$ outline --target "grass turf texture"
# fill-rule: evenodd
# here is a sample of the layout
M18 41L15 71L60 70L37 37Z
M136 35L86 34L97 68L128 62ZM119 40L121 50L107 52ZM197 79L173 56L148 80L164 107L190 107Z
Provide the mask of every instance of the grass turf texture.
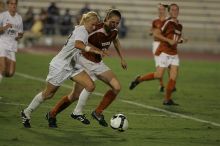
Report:
M131 91L128 88L130 81L138 74L154 71L154 63L152 59L132 59L127 58L128 68L127 72L121 69L119 60L116 58L108 58L104 60L112 69L116 74L122 85L122 89L117 100L104 112L105 117L108 123L112 115L122 112L127 116L129 123L129 129L122 133L114 130L109 127L107 128L102 127L94 120L90 116L91 111L95 109L102 97L93 94L87 104L85 111L86 115L91 120L91 124L86 126L77 121L70 118L70 114L77 103L73 104L58 116L58 124L59 128L55 129L48 128L47 122L45 119L45 115L60 97L69 93L71 89L61 87L53 99L49 100L40 106L32 115L31 123L32 129L24 129L21 123L20 114L21 109L26 107L37 93L43 88L46 83L22 77L17 74L12 78L4 78L0 86L0 97L4 97L0 101L0 146L37 146L41 145L48 146L58 146L62 145L73 146L108 146L112 145L121 146L179 146L220 146L220 127L205 123L183 118L169 114L152 110L124 102L125 101L147 105L170 111L188 116L218 123L220 123L220 96L219 92L220 86L220 69L219 62L200 61L190 60L182 60L181 64L179 77L177 83L177 91L173 95L173 99L181 106L169 107L162 105L164 95L158 91L159 81L144 82ZM17 72L26 74L40 78L45 79L48 72L48 64L54 55L40 55L24 54L18 53L17 58ZM108 87L97 80L95 92L104 94ZM72 81L66 81L65 84L72 86ZM164 80L167 81L167 74Z

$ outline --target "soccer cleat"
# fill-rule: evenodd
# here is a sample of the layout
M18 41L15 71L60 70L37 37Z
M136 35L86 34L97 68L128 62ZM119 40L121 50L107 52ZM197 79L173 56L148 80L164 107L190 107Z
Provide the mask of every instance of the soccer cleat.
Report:
M164 100L163 105L169 105L167 106L173 105L177 106L180 105L176 103L171 99L167 100Z
M140 82L138 80L140 77L141 76L137 76L130 84L129 89L131 90L135 88Z
M159 89L160 92L164 92L164 86L160 86Z
M58 127L56 123L56 118L55 117L51 117L50 113L49 111L46 115L46 119L48 122L48 126L52 128L57 128Z
M76 115L72 113L70 116L74 119L81 121L83 124L89 125L90 123L90 121L86 118L85 114L83 115Z
M91 116L99 122L99 124L105 127L108 127L108 123L105 121L104 116L103 114L97 114L94 110L91 114Z
M22 110L21 113L22 123L25 128L31 128L30 121L30 119L28 119L24 112L24 110Z

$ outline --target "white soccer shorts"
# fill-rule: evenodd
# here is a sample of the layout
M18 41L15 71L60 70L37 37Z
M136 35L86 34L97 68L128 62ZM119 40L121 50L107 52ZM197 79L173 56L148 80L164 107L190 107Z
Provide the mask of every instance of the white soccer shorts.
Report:
M71 70L59 69L54 67L50 65L49 68L49 72L47 77L46 80L48 82L55 86L61 86L61 85L66 79L70 79L70 78L75 76L81 72L83 71L83 70L82 66L78 65L77 65Z
M97 75L101 74L111 69L106 65L105 65L103 61L102 61L98 63L93 62L87 59L81 54L76 62L80 64L90 76L94 82L97 79L96 76Z
M158 63L159 67L169 67L171 65L179 66L179 59L178 55L170 55L165 53L161 53L158 57Z
M5 49L1 49L0 47L0 57L5 57L15 62L16 60L15 52L13 51L7 50Z

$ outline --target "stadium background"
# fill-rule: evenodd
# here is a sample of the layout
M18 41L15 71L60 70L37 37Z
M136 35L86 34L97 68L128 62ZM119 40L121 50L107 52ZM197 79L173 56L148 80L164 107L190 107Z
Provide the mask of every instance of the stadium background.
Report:
M72 15L76 15L79 10L83 7L86 2L89 3L91 9L95 10L99 10L101 16L104 17L106 10L112 7L114 7L121 10L122 14L125 19L125 23L128 29L127 32L127 36L120 40L124 48L127 49L151 50L151 45L152 37L148 35L152 20L157 16L157 4L162 3L167 4L172 3L176 3L180 6L180 10L179 21L183 24L184 28L183 32L185 37L189 39L188 43L180 45L181 51L186 52L202 52L215 54L219 54L220 50L219 46L220 42L220 4L219 0L177 0L173 1L161 0L137 0L133 1L123 0L112 1L104 0L40 0L36 1L30 0L19 0L19 5L18 10L23 16L29 7L33 7L35 13L39 13L41 8L47 9L51 2L55 2L59 8L62 15L67 7ZM37 46L61 46L65 41L67 37L62 36L58 35L48 36L44 36L38 41ZM49 45L48 42L48 38L49 40Z
M220 86L219 82L220 66L219 31L220 27L219 23L220 9L219 0L177 0L173 1L163 0L119 0L115 1L103 0L19 0L19 11L23 16L31 5L35 13L39 12L41 8L47 8L52 1L54 1L60 9L63 15L65 8L70 8L72 15L76 14L83 6L85 2L89 2L92 9L99 9L102 16L105 14L105 10L112 7L112 5L121 10L128 28L128 33L125 38L120 39L125 51L125 56L128 63L128 71L123 71L120 66L116 57L106 57L105 62L114 70L121 82L123 89L120 93L119 97L105 112L105 118L109 120L113 114L122 112L129 118L129 128L125 133L120 133L109 128L103 128L89 116L91 112L101 100L102 96L108 87L104 86L101 82L96 82L96 90L87 104L85 112L91 120L91 125L86 127L78 121L72 120L69 115L72 111L74 104L59 115L58 120L59 128L55 129L48 128L48 124L45 119L45 115L58 100L62 96L69 92L72 87L72 82L68 80L52 100L42 105L33 115L31 121L32 125L32 129L25 129L21 123L20 115L20 111L28 105L33 96L43 88L48 71L48 65L54 55L50 52L56 53L64 43L67 37L58 34L49 36L45 35L33 46L23 48L21 45L17 57L17 63L16 72L13 78L5 78L0 85L0 146L37 146L41 145L48 146L58 146L62 145L69 146L113 146L179 146L220 146L220 111L220 96L219 92ZM159 3L168 3L175 2L181 6L179 19L184 26L184 36L189 39L188 43L180 45L181 66L180 75L178 79L178 90L174 94L174 99L181 105L177 107L167 107L161 104L163 99L163 93L158 93L158 82L152 82L144 83L131 92L128 88L130 82L138 73L142 74L154 70L154 62L152 58L151 47L152 38L148 34L152 20L157 16L156 5ZM34 53L24 53L21 51Z

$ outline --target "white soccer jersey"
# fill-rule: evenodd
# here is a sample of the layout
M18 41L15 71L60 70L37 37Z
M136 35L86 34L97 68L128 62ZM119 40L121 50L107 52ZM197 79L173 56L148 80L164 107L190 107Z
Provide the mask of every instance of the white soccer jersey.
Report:
M23 31L23 25L22 18L17 12L14 17L10 15L9 11L5 11L5 12L0 13L0 25L1 27L4 26L8 23L12 24L12 26L13 27L9 28L2 33L0 35L0 49L4 49L16 52L17 50L17 41L15 39L18 35L18 33L22 33Z
M77 56L76 53L80 51L79 49L75 48L75 41L78 40L82 41L86 46L88 43L88 33L84 26L76 26L74 31L71 34L68 39L66 43L63 47L61 51L54 57L50 63L50 65L56 68L70 70L72 70L75 65L75 60L77 59L73 58Z

